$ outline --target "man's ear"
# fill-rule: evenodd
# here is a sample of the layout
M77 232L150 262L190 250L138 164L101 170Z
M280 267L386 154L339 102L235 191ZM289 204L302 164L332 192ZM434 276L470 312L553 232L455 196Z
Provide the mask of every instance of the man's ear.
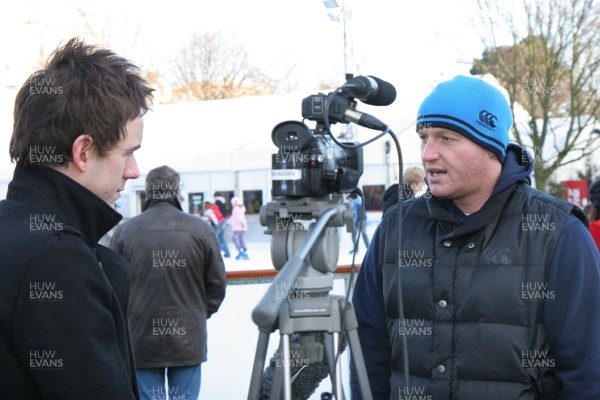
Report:
M88 134L82 134L75 139L72 146L72 156L73 164L77 170L84 173L87 169L91 160L95 155L95 151L93 138Z

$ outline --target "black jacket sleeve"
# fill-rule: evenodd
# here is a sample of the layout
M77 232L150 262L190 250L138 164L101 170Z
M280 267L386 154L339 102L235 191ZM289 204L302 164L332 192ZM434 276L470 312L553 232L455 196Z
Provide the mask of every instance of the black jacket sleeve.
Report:
M15 308L13 323L13 336L15 340L15 347L20 354L23 364L27 365L45 399L135 399L137 391L133 386L132 367L129 362L129 341L124 311L110 282L91 249L72 240L62 240L59 247L36 249L22 281Z

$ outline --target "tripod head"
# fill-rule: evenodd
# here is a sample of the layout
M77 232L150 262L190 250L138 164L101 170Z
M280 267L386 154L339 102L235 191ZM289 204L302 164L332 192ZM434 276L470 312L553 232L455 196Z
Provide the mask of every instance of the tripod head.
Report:
M346 225L349 232L353 231L353 209L348 202L343 202L342 194L332 194L320 197L280 198L261 207L260 214L261 225L269 227L265 232L273 236L271 243L271 255L274 267L280 271L252 313L253 320L261 330L271 332L275 330L280 308L290 295L308 298L317 297L328 294L333 284L333 272L336 268L339 255L339 241L338 228Z
M347 225L350 233L353 229L353 212L350 204L343 201L342 195L337 193L319 197L289 198L285 197L277 199L260 208L260 224L267 227L266 233L272 235L271 248L271 256L274 267L278 270L282 269L285 264L300 248L308 236L310 231L314 225L314 221L320 218L327 210L336 209L336 213L327 223L326 227L311 250L307 261L311 263L313 268L323 273L332 272L336 269L339 253L339 245L338 228Z

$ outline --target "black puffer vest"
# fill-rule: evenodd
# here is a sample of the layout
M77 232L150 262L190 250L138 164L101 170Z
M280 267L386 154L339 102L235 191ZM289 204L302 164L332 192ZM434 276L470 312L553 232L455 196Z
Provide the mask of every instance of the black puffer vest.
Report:
M517 184L501 192L489 200L480 211L471 215L464 224L458 223L442 201L427 195L403 203L402 245L397 262L397 207L387 214L381 226L381 236L388 239L379 247L380 259L384 259L383 274L385 310L392 351L391 399L480 400L557 399L562 386L554 377L555 359L545 334L543 319L544 303L554 300L554 293L547 287L547 278L556 243L563 224L573 206L522 184ZM407 337L410 368L410 388L404 387L402 335ZM405 319L399 322L397 281L399 269L401 274Z

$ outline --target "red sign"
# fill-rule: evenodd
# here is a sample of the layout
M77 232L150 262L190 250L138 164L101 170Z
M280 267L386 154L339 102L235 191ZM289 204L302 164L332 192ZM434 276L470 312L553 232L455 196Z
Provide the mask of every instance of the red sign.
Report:
M588 195L588 180L574 180L572 181L564 181L563 184L566 190L566 200L575 204L582 207L589 202Z

